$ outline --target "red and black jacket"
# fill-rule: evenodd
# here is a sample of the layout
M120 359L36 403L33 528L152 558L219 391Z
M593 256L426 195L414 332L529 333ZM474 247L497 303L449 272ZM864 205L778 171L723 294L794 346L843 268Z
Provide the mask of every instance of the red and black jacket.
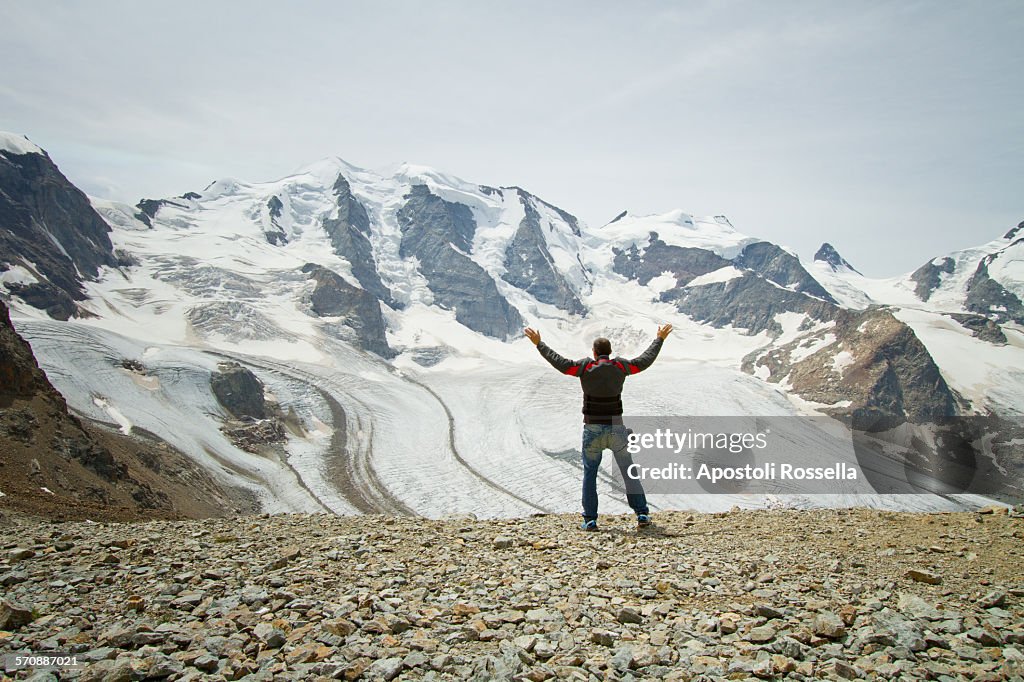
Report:
M623 412L621 397L621 391L626 377L644 370L653 364L661 349L663 340L657 337L644 353L631 361L621 357L611 358L604 354L597 359L589 358L573 361L561 356L542 341L537 346L538 351L554 368L567 375L579 377L584 394L583 412L585 424L609 424L620 423Z

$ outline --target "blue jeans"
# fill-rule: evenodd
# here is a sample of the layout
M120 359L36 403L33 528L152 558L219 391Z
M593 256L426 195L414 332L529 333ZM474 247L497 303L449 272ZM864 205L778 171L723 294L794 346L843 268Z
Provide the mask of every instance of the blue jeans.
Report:
M627 481L627 469L632 463L632 458L627 449L627 428L622 425L584 424L582 439L583 484L582 492L583 516L585 520L596 520L598 515L597 477L604 450L608 448L612 451L624 482ZM631 490L635 488L638 492L627 494L627 503L637 515L650 513L642 487L637 482L628 486Z

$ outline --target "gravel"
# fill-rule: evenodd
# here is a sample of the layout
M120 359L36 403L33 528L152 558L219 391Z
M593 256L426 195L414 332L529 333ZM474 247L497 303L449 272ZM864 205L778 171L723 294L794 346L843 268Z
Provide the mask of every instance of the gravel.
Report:
M662 513L653 528L637 531L631 517L602 517L600 533L580 533L575 515L488 520L363 516L292 515L133 523L51 523L16 517L8 520L0 553L0 653L76 653L84 667L57 671L61 680L278 680L315 679L506 680L898 679L987 680L1020 679L1024 671L1023 521L1006 513L915 514L859 510L737 511L722 514ZM28 679L32 670L7 670L14 679ZM43 670L32 679L56 679Z

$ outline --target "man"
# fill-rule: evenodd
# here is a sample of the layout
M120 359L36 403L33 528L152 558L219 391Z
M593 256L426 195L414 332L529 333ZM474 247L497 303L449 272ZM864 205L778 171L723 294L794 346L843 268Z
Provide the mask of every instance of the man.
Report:
M524 330L525 334L537 347L542 356L556 369L565 374L579 378L584 395L583 409L584 423L582 442L583 481L582 490L583 518L581 529L596 532L598 514L597 477L604 450L611 449L625 482L627 469L632 463L627 447L628 432L622 421L621 390L626 377L644 370L651 365L659 354L663 342L672 331L672 325L667 324L658 328L656 338L644 353L632 360L618 357L611 358L611 341L602 337L593 342L593 359L587 358L574 362L563 357L541 341L541 334L530 327ZM627 502L636 515L639 528L651 525L650 513L642 487L637 480L635 486L639 491L627 494Z

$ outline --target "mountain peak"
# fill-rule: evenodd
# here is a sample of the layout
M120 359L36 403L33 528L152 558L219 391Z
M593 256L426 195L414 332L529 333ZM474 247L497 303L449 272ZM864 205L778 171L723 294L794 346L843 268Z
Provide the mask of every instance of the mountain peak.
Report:
M822 244L814 256L814 260L822 262L826 264L834 271L848 270L858 274L862 274L852 266L849 262L845 260L833 246L827 242Z
M291 175L281 180L285 182L292 178L299 178L303 176L312 176L319 185L328 188L335 184L339 175L347 175L352 176L367 173L366 169L355 165L336 155L325 157L312 163L301 166Z
M0 152L4 152L15 155L37 154L42 155L46 155L43 150L28 139L25 135L14 133L0 131Z
M404 162L395 166L389 167L385 170L381 171L381 175L393 177L397 181L414 185L423 185L447 188L476 194L479 189L479 185L465 181L461 178L426 165Z

